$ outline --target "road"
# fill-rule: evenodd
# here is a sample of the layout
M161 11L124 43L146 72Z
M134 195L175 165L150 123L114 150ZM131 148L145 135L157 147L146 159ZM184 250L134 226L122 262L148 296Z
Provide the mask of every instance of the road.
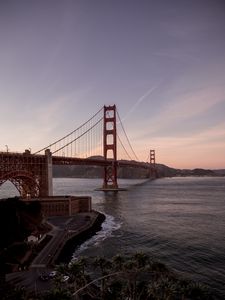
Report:
M27 290L36 292L45 291L52 287L52 280L44 281L40 280L40 276L43 272L48 273L52 271L53 267L52 265L62 249L68 239L71 238L92 227L94 223L97 218L98 213L94 211L90 213L80 213L75 216L71 217L53 217L48 219L48 221L52 226L52 230L48 234L52 236L51 240L47 244L34 259L28 270L11 273L6 275L6 280L17 286L23 286Z

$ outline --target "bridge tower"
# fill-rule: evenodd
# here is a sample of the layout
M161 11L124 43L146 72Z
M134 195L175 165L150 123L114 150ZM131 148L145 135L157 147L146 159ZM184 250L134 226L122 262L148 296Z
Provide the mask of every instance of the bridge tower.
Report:
M103 147L104 159L107 160L112 161L110 165L104 167L104 176L103 189L118 189L117 176L117 141L116 120L116 106L114 105L112 106L104 106L104 111L103 138Z
M150 178L153 178L157 176L157 172L155 162L155 150L150 150Z

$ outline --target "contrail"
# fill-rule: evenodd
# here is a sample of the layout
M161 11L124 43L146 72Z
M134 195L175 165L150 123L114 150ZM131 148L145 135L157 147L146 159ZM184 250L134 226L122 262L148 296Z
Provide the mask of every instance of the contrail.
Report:
M144 95L139 98L127 113L122 119L123 122L130 114L131 114L135 111L138 106L142 103L145 98L146 98L157 89L158 85L156 86L155 86L148 90Z

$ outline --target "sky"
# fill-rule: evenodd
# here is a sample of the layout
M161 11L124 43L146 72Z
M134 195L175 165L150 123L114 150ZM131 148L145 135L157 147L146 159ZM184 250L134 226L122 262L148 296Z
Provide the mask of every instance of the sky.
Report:
M34 152L68 133L83 123L104 105L116 105L132 146L140 159L145 160L151 148L156 150L156 162L177 168L225 168L225 0L219 0L135 0L19 0L0 0L0 147L0 151L22 151L29 148Z

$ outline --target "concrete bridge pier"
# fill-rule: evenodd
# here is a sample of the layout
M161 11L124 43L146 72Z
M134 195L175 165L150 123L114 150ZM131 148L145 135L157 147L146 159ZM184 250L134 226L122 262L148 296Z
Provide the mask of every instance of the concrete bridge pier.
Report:
M46 149L45 152L45 158L44 163L41 168L41 173L39 185L39 196L42 197L53 196L53 185L52 166L52 154L50 151L50 149Z
M47 180L47 184L48 196L52 196L53 194L53 183L52 166L52 154L48 148L46 151L45 149L46 160L46 164L47 172L46 170Z

